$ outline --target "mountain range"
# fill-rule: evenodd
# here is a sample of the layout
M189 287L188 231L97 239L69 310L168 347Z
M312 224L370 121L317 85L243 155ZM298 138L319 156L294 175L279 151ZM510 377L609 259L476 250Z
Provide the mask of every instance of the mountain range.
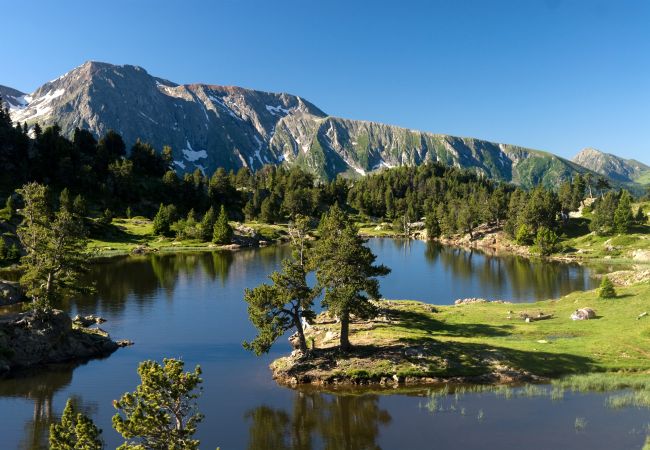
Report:
M45 126L57 123L65 135L72 136L76 127L88 129L98 137L112 129L120 133L128 145L140 139L160 150L166 145L172 146L175 168L182 173L198 169L210 174L216 168L237 169L245 166L255 171L266 164L284 164L301 166L321 178L332 178L340 174L352 177L391 167L434 161L474 170L488 177L529 187L539 183L551 186L578 173L594 171L621 182L637 181L649 168L640 163L589 150L582 151L573 162L549 153L513 145L496 143L478 139L430 133L377 123L333 117L301 97L283 93L271 93L237 87L206 84L179 84L153 76L141 67L89 61L54 80L47 82L30 94L0 85L0 94L9 107L12 121Z

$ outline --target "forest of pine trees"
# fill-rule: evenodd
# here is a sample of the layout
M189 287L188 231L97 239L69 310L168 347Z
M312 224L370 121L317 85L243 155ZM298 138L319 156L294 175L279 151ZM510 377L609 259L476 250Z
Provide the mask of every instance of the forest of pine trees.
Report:
M607 180L578 175L560 185L556 191L540 187L527 191L508 184L490 180L475 172L435 163L390 169L355 180L339 177L328 182L318 181L312 174L297 167L267 166L253 173L245 167L236 172L219 168L212 174L205 174L198 169L191 173L178 174L173 168L172 151L168 146L158 151L146 143L138 141L128 149L120 135L111 130L97 140L89 131L76 129L71 140L62 135L57 125L43 128L12 123L8 111L0 108L0 159L4 172L12 175L0 177L0 197L7 201L2 217L10 220L20 198L14 191L30 181L48 185L53 205L63 190L72 198L80 215L93 217L108 225L114 217L144 216L154 220L154 234L224 243L232 234L227 220L285 223L298 216L318 218L335 203L361 218L389 222L397 231L407 231L410 223L424 221L430 238L472 233L481 224L502 226L509 235L522 245L534 245L544 254L551 252L571 212L579 208L588 194L599 195L593 209L592 230L599 234L625 233L632 224L647 219L642 212L634 216L631 207L632 198L626 190L612 190ZM15 241L0 239L0 258L6 261L18 257Z

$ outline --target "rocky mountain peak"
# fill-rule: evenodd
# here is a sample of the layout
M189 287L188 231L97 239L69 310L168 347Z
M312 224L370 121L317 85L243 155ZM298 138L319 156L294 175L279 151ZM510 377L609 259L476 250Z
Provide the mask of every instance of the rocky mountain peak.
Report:
M389 167L420 164L430 161L472 169L486 176L527 186L539 183L551 185L588 169L557 156L517 146L423 132L383 124L332 117L304 98L286 93L275 93L215 84L179 84L153 76L141 67L89 61L58 78L44 84L30 95L4 90L14 121L45 126L57 123L65 135L72 136L76 127L88 129L98 138L112 129L120 133L129 146L139 139L150 143L160 151L166 144L172 148L175 168L180 172L190 172L198 169L210 174L218 167L236 170L241 167L257 170L266 164L298 165L325 179L341 175L356 177Z
M638 161L631 159L626 159L592 148L585 148L578 153L572 160L572 161L597 173L620 182L634 182L638 180L646 174L650 172L650 167Z

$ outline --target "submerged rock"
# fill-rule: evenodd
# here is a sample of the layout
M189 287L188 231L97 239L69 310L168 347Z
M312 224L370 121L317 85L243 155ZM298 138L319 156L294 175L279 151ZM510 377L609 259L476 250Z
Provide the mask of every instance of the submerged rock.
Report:
M14 314L0 317L0 374L16 369L24 368L46 364L87 359L109 355L118 348L118 344L107 335L90 330L75 328L69 315L62 311L54 310L48 313L37 314L33 312Z

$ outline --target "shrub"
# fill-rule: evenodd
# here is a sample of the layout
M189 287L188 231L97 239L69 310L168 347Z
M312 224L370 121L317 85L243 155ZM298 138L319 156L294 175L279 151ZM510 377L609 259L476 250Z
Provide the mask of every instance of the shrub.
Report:
M110 209L106 209L98 219L98 220L101 224L108 225L112 223L113 218L113 214L111 210Z
M610 279L607 277L603 277L601 284L600 283L599 296L601 298L615 298L617 294L616 293L614 286Z
M530 236L531 232L526 224L521 224L517 229L515 236L515 240L517 244L522 245L526 245L530 243Z
M558 249L558 237L556 233L552 230L548 228L544 227L539 227L534 243L536 251L543 256L547 256L557 251Z

